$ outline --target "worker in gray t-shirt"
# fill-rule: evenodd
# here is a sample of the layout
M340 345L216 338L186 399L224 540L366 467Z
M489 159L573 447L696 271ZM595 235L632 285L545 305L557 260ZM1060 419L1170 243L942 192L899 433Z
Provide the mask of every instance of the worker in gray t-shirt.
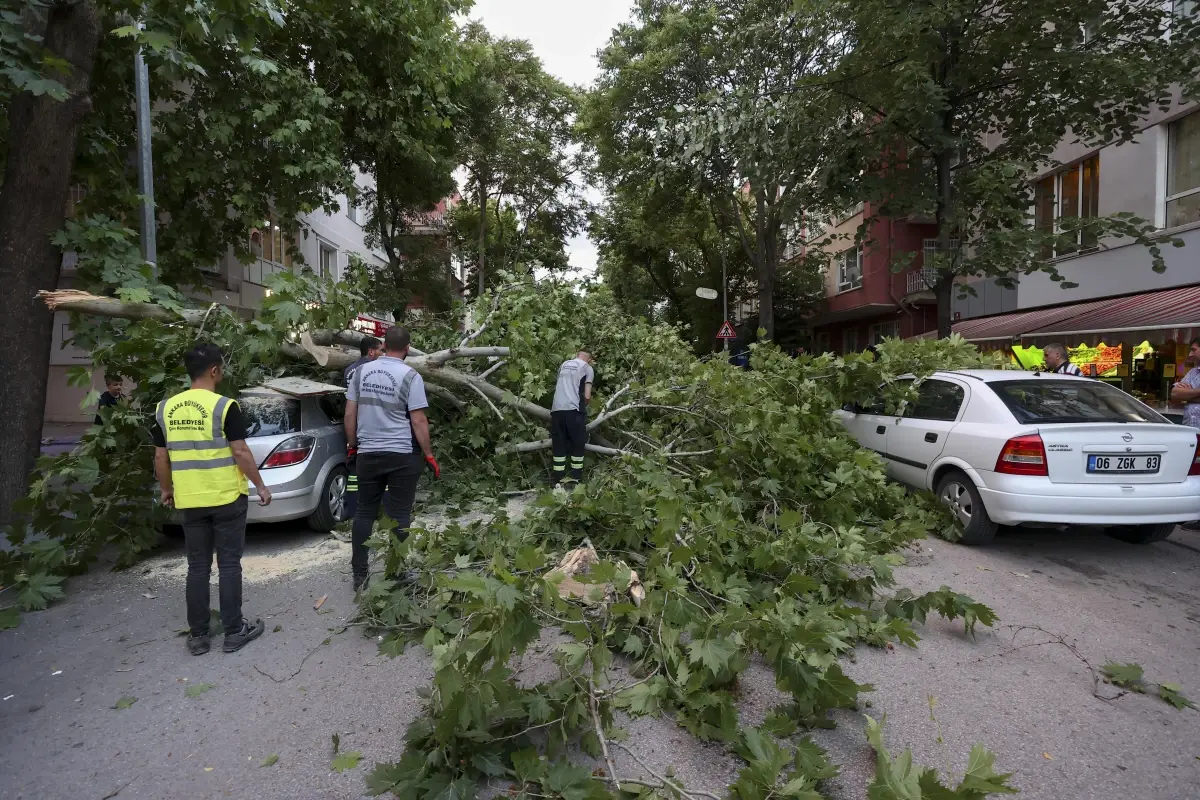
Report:
M355 591L364 588L368 580L368 555L365 543L370 538L386 488L387 494L387 513L396 523L396 534L402 541L407 536L418 479L427 464L438 478L441 470L433 454L425 410L428 406L422 377L402 360L408 355L410 336L405 328L393 327L386 331L384 343L385 355L358 367L353 373L347 391L345 426L349 458L356 459L359 488L359 499L352 532L352 570Z
M570 481L579 481L582 477L585 450L588 438L586 416L587 404L590 400L594 380L593 355L581 350L576 357L563 363L559 368L552 407L551 429L553 448L553 480L556 485L566 478L567 458L571 458Z

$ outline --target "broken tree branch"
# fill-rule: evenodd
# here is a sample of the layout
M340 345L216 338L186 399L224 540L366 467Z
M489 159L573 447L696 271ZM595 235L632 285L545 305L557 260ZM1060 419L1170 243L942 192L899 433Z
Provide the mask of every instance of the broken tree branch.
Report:
M485 380L492 374L501 367L507 364L507 359L500 359L493 364L477 376L475 376L481 380Z
M477 393L480 397L496 414L501 420L505 419L504 415L488 397L473 383L469 383L468 386Z
M594 728L601 748L604 759L608 767L611 780L617 791L621 792L621 784L612 758L610 754L598 708L598 702L594 683L589 680L589 705Z
M460 358L508 357L508 347L457 347L429 354L412 349L406 362L427 380L448 387L470 388L495 403L509 406L543 424L548 424L552 418L550 410L501 389L479 378L448 366L449 362ZM151 319L169 323L181 323L196 327L202 324L205 312L201 310L185 309L178 312L160 305L149 303L132 303L78 291L67 290L37 294L51 310L63 310L90 315L129 319ZM358 360L359 354L333 345L361 341L363 335L354 331L310 331L303 335L304 344L284 340L279 346L279 352L287 357L302 361L313 361L325 367L341 370Z
M464 412L467 407L467 403L459 398L447 388L431 383L427 383L425 387L427 394L444 400L450 404L460 412Z

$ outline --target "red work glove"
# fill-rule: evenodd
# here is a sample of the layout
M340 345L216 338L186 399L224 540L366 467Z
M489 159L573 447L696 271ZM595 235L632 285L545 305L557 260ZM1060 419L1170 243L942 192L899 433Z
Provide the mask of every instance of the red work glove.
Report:
M346 462L347 468L353 471L356 467L357 447L347 447L347 453Z
M424 458L425 463L432 469L435 479L440 479L440 467L435 457L431 455L426 455Z

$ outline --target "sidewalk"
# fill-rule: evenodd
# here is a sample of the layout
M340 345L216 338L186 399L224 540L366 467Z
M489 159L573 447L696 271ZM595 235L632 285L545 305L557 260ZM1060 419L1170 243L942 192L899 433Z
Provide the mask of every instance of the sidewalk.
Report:
M41 440L41 455L59 455L69 452L77 443L90 426L88 423L68 423L48 422L43 424Z

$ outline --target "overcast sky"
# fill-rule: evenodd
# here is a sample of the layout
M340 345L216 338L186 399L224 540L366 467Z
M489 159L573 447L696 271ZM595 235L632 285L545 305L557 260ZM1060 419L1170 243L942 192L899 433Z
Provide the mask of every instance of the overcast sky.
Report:
M587 87L594 80L597 70L595 52L605 45L613 28L628 18L633 5L632 0L477 0L469 16L473 19L480 19L493 35L529 40L548 71L566 83ZM571 264L576 270L590 274L595 271L597 254L595 246L584 236L571 240L568 247Z

